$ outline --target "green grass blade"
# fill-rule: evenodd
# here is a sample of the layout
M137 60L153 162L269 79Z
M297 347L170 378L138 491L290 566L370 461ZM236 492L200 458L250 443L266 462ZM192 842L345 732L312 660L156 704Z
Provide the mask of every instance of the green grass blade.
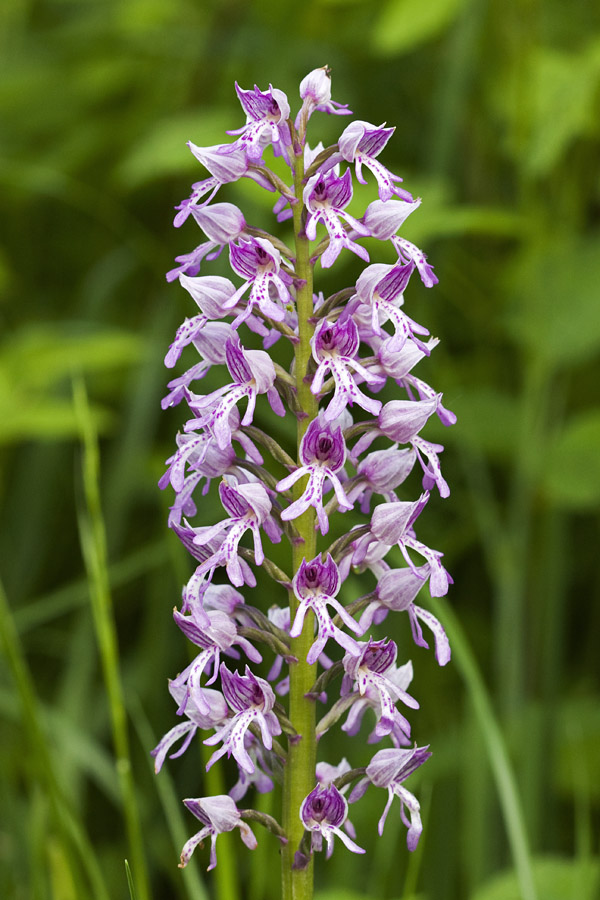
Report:
M140 900L149 900L150 892L141 825L132 773L127 720L120 673L118 646L109 581L105 531L100 499L99 480L99 454L97 436L83 381L77 378L73 384L74 406L81 430L83 449L83 487L85 508L79 511L78 519L81 546L88 578L92 611L109 705L114 746L129 845Z
M538 900L533 876L531 856L518 789L504 739L478 666L459 621L446 601L439 598L431 598L431 606L434 613L444 625L452 648L453 658L465 683L483 739L497 791L513 860L519 882L522 900Z
M22 713L23 725L31 747L32 755L38 767L40 779L50 798L54 815L65 842L73 848L86 874L95 900L109 900L109 894L92 845L73 812L58 779L43 726L40 705L3 586L0 581L0 645L6 658L16 686Z

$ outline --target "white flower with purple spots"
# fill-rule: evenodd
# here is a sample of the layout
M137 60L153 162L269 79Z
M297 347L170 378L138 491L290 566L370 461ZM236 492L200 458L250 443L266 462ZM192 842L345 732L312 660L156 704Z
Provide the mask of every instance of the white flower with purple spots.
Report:
M323 651L328 640L332 638L351 655L357 655L362 652L358 643L333 623L327 608L332 607L340 617L345 626L357 634L361 633L359 626L335 598L341 586L341 580L336 564L329 553L324 563L317 557L308 563L304 558L293 580L294 593L299 602L290 632L290 637L298 637L302 632L306 614L311 610L314 614L317 622L318 634L307 655L307 662L311 665L316 662Z
M353 803L363 795L369 783L377 787L387 788L388 799L378 825L379 834L382 835L388 812L394 797L399 797L401 819L408 830L407 837L407 845L410 852L414 851L418 844L422 829L419 803L412 793L403 787L403 782L432 755L427 747L415 747L411 749L384 749L375 754L366 769L367 778L357 784L349 799Z
M276 375L274 364L266 351L256 350L244 350L237 339L228 339L225 345L225 351L227 366L234 381L204 396L191 395L188 403L198 417L186 425L186 429L208 428L212 431L219 447L224 449L231 445L232 437L230 418L231 411L245 396L248 401L246 411L241 423L243 427L252 423L258 394L267 394L271 407L278 415L284 415L284 409L274 384Z
M324 837L327 846L326 857L330 857L333 851L333 839L336 835L351 852L362 854L366 851L360 847L341 829L347 819L348 809L348 802L340 791L332 784L325 785L319 784L304 800L300 809L300 817L305 829L311 833L311 851L321 852Z
M217 566L225 566L228 577L233 585L240 586L245 582L238 555L238 544L247 530L252 532L254 543L254 560L257 566L263 564L264 556L260 533L260 526L264 528L272 542L279 542L280 532L270 515L271 503L264 485L257 483L253 483L236 485L223 481L218 488L222 504L230 516L213 526L195 529L194 545L202 546L218 538L221 542L216 551L198 567L195 574L199 577L207 573L211 576Z
M290 115L290 107L285 93L269 85L268 91L263 92L255 85L253 90L242 90L236 82L235 89L246 116L246 124L238 129L226 132L232 135L238 134L242 135L233 144L220 150L227 155L234 150L244 150L249 162L254 163L261 158L264 148L271 144L276 155L283 155L288 160L287 148L291 142L288 120Z
M251 725L255 723L259 728L263 743L267 750L271 750L273 738L281 734L281 726L273 710L275 696L268 682L255 676L247 665L243 676L236 672L230 672L222 662L220 669L223 694L234 714L217 733L203 742L210 747L223 741L223 746L213 753L207 765L207 771L223 755L234 756L239 767L249 774L254 774L255 766L245 746L245 736Z
M317 173L309 179L304 190L304 202L309 214L305 226L306 235L311 241L316 239L316 227L318 222L322 222L329 234L329 245L321 257L321 267L328 268L333 264L344 247L354 253L365 261L369 262L369 255L366 249L351 240L341 220L345 220L356 234L362 236L369 236L369 229L344 210L352 198L352 180L349 169L341 178L333 170L325 174Z
M299 455L302 465L276 485L278 491L286 491L302 477L308 475L309 479L303 494L282 512L281 516L284 521L295 519L312 506L316 509L319 528L323 535L327 533L329 528L328 518L323 505L323 496L325 481L329 480L334 489L339 508L343 510L352 510L352 503L348 500L337 474L343 467L346 451L343 435L340 427L335 428L324 419L322 413L311 422L301 442Z
M388 201L395 195L399 197L406 202L411 203L413 199L409 192L397 186L396 182L402 182L402 178L393 174L376 159L388 142L395 130L395 127L387 128L383 125L376 127L367 122L356 120L348 125L339 139L339 148L341 156L347 161L355 164L356 176L358 181L362 184L367 184L362 172L363 164L372 171L376 178L378 185L379 197L381 201Z
M360 341L357 327L352 318L348 317L344 322L337 321L333 323L325 319L319 322L311 342L315 361L319 364L311 385L311 392L317 396L323 387L326 374L330 372L333 377L335 385L334 395L324 413L325 420L331 422L338 418L349 404L351 407L354 403L374 415L378 415L382 405L380 401L367 397L358 387L350 368L370 384L381 385L382 381L380 377L369 372L355 357L358 350Z
M229 795L218 795L212 797L184 799L184 804L201 823L205 826L186 842L181 853L179 868L185 868L197 846L202 846L202 842L209 836L211 841L210 861L208 871L214 869L217 864L216 847L217 835L239 828L243 842L250 849L255 849L257 845L256 838L247 823L243 821L234 801Z

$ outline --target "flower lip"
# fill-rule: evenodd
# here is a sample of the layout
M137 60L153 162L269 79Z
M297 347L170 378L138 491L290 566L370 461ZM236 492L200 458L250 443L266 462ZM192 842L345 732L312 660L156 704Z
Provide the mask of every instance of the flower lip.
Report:
M368 668L369 670L380 674L386 671L394 664L397 654L397 645L391 640L383 640L379 641L374 641L370 640L363 652L360 662L360 666Z
M333 472L337 472L343 465L346 457L346 448L341 427L334 428L330 423L325 421L322 412L311 422L301 442L300 453L301 462L306 466L310 466L316 463L325 467Z
M341 581L338 569L331 555L328 553L325 562L321 562L320 555L309 561L303 560L294 579L294 588L299 599L303 599L307 592L321 592L331 597L335 596L339 590Z
M319 830L324 826L335 828L339 827L346 818L348 806L344 797L334 785L318 785L306 798L302 805L300 815L305 826L310 830Z

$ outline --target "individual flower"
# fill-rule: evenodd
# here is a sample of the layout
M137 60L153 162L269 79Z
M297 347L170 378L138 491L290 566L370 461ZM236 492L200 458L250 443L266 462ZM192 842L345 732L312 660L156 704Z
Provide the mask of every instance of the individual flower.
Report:
M364 633L375 619L379 624L382 620L381 613L391 611L406 611L409 617L413 638L417 645L426 648L430 647L423 637L421 623L426 625L434 635L436 659L440 666L447 665L451 656L450 644L442 625L432 613L415 604L414 600L424 584L429 574L429 566L426 564L415 571L411 568L389 569L379 575L374 593L375 597L367 606L361 616L359 624Z
M343 660L345 674L342 686L342 694L348 693L352 688L358 691L359 697L368 702L355 710L347 722L345 730L355 734L354 729L366 706L371 706L377 713L378 719L374 735L378 739L391 733L398 721L398 711L394 704L399 700L413 709L420 707L417 701L402 687L394 677L397 671L395 664L397 653L397 645L390 640L373 641L369 640L358 645L359 653L347 653ZM402 715L402 730L410 736L410 727ZM412 668L410 674L412 678Z
M212 573L217 566L225 566L228 577L233 585L240 586L245 582L238 555L238 546L242 537L248 529L252 532L254 543L254 562L260 566L265 559L260 534L260 527L263 527L272 541L277 543L280 539L280 533L270 515L271 505L266 489L261 483L253 483L237 485L222 481L219 487L220 500L230 516L213 526L197 529L192 543L202 546L220 537L218 549L196 569L196 575L201 576L207 573Z
M381 378L367 371L355 357L360 344L357 326L351 317L342 322L333 322L323 319L319 322L311 341L313 356L318 366L311 385L311 392L316 395L321 391L326 374L330 372L334 378L335 388L334 395L324 413L325 421L332 422L340 416L347 406L355 403L373 415L377 415L381 409L381 402L366 396L358 387L350 371L351 368L368 383L381 385Z
M376 127L367 122L356 120L348 125L340 137L338 143L340 154L347 161L355 164L356 176L358 181L362 184L367 184L362 172L363 164L372 171L377 181L380 200L385 202L395 195L410 203L413 199L410 193L398 187L394 182L402 182L402 178L393 174L376 159L388 142L396 128L387 128L383 125Z
M333 839L335 834L341 840L348 849L355 853L366 853L349 836L342 831L342 827L347 818L348 804L342 793L332 784L326 785L318 784L303 801L300 810L300 818L306 830L311 832L311 851L321 852L324 837L327 846L326 857L330 857L333 851Z
M223 755L234 756L239 767L250 774L254 773L255 766L245 746L245 734L254 722L258 727L266 750L272 749L272 739L281 733L281 725L272 709L275 702L275 696L268 682L255 676L246 665L245 675L229 671L222 662L220 670L223 694L234 714L216 734L205 740L205 744L211 746L223 741L223 746L212 755L207 765L207 771Z
M303 193L304 203L309 213L305 227L306 235L311 241L316 239L316 226L319 221L323 223L329 233L329 245L321 257L321 267L328 268L333 264L344 247L368 262L369 256L366 249L352 241L342 223L341 219L345 220L358 235L369 236L369 231L364 225L344 210L352 198L352 179L349 169L341 178L333 170L325 174L318 172L308 180Z
M246 279L243 285L224 303L224 309L230 309L237 305L244 293L251 287L246 310L238 315L232 324L232 328L237 328L242 322L247 320L256 306L264 315L274 321L280 322L285 319L285 311L281 304L294 303L287 286L293 281L281 268L281 258L279 252L267 238L252 238L230 246L230 260L232 268L242 277ZM279 304L272 299L273 295L279 298Z
M231 444L232 436L230 421L230 412L244 396L249 399L241 425L252 424L257 396L266 392L272 409L279 415L283 415L285 411L274 384L276 375L274 364L266 351L258 350L244 350L237 339L230 339L226 341L225 350L227 366L234 381L204 396L192 395L188 403L198 418L187 424L193 429L206 428L211 430L220 448L224 449Z
M191 197L178 207L182 210L176 217L175 224L180 224L190 213L208 237L208 241L202 243L189 253L176 257L176 261L179 265L168 272L166 277L169 282L182 275L194 276L199 273L203 259L210 261L218 258L224 246L239 239L245 232L246 222L240 210L231 203L218 203L207 206L208 200L198 207L197 202L204 192L204 186L212 183L215 179L208 179L207 181L197 184Z
M400 308L404 301L403 292L415 266L414 262L404 265L389 266L382 264L371 265L364 269L356 284L358 302L366 305L371 311L371 323L374 334L382 335L381 323L390 320L394 328L394 335L390 340L389 350L393 352L401 351L409 337L423 353L428 354L428 347L416 335L428 335L429 331L406 315Z
M263 92L255 85L253 90L242 90L236 82L235 89L246 116L246 125L236 130L228 131L231 135L240 134L241 136L228 148L221 149L227 155L234 150L244 149L249 162L259 161L265 147L272 143L275 154L288 159L286 148L290 145L291 139L287 121L290 114L290 107L285 93L269 85L268 91Z
M363 795L369 782L378 787L388 788L388 800L378 824L378 832L382 835L386 818L394 796L399 798L401 806L400 812L402 820L408 830L407 837L407 844L409 851L415 851L422 831L422 826L420 814L420 806L413 794L403 787L403 782L432 755L427 747L415 747L411 749L384 749L375 754L366 769L367 778L355 786L350 798L352 803Z
M356 552L356 559L360 560L364 548L374 539L390 547L396 544L401 551L407 563L415 574L420 574L408 552L410 548L424 558L428 564L429 584L432 597L444 596L453 580L441 563L442 553L432 549L418 540L412 527L429 499L429 494L426 490L416 502L396 502L380 504L374 511L371 521L371 536L367 535L361 549Z
M155 759L155 772L159 773L166 758L173 745L185 737L178 751L170 755L171 759L179 757L186 751L198 729L205 730L221 726L228 716L228 709L225 699L219 691L211 689L203 689L201 695L201 704L198 692L185 703L185 713L186 719L166 733L155 748L150 753ZM169 691L180 708L187 691L184 686L173 681L169 681Z
M210 837L211 841L210 861L208 872L217 866L216 843L217 835L239 828L242 840L249 849L256 849L257 841L250 827L242 820L241 815L233 799L225 794L211 797L188 799L183 801L186 806L204 827L186 842L181 853L179 867L183 869L187 865L196 847L201 844L205 838Z
M323 505L323 495L325 480L329 480L334 489L339 507L344 511L352 508L336 473L342 469L345 459L346 449L341 427L335 428L325 420L321 412L310 424L301 441L299 452L301 466L277 484L277 491L286 491L303 476L308 475L309 479L303 494L281 513L282 520L294 520L311 506L316 509L319 527L323 535L327 533L329 528L328 518Z
M335 598L342 584L337 567L329 553L323 564L318 556L307 563L304 558L293 580L294 593L299 602L293 624L290 630L290 637L298 637L302 632L305 616L309 610L315 614L318 630L318 636L308 652L307 661L310 665L316 662L324 649L328 639L332 638L350 654L360 654L360 646L333 623L327 609L328 605L334 608L346 626L356 633L361 633L358 624Z
M232 617L219 610L210 610L206 612L210 623L205 625L205 616L198 617L192 608L190 615L184 615L175 608L173 614L176 623L190 641L201 648L201 652L195 659L175 680L175 684L185 686L185 692L178 710L178 714L184 713L191 696L202 713L207 714L209 707L208 703L204 698L201 687L201 678L203 673L212 667L212 674L206 682L206 686L213 684L219 674L220 654L222 653L239 660L239 653L234 649L234 645L240 646L251 661L257 663L262 662L262 656L245 637L241 636Z
M321 111L329 114L344 115L352 114L346 105L331 100L331 83L330 70L327 65L313 70L302 79L299 88L299 93L303 103L296 118L295 125L297 130L302 122L304 128L313 111Z
M195 210L200 200L208 194L203 205L210 203L222 185L226 183L235 181L247 173L248 165L244 151L230 152L226 158L220 150L222 145L199 147L189 140L187 145L196 158L210 171L210 177L193 185L192 195L174 208L178 211L173 223L175 227L180 227Z

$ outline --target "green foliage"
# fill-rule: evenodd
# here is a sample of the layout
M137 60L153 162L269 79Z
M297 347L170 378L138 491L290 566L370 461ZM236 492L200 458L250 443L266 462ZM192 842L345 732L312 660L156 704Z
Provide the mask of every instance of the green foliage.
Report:
M581 862L565 859L549 857L534 860L534 876L539 896L545 900L594 900L600 887L600 863L596 861L592 862ZM520 900L521 895L517 879L513 872L507 872L496 876L472 895L471 900Z
M72 374L80 372L95 374L121 370L138 362L142 355L142 343L136 335L116 330L93 333L86 333L65 323L62 327L38 326L26 326L6 340L0 348L0 444L31 439L64 439L78 435L78 425L69 396L59 396ZM93 411L97 429L104 432L116 421L109 411L97 404Z
M530 146L525 158L528 172L533 176L548 176L577 139L598 135L597 103L600 87L600 41L597 37L583 48L571 53L562 52L550 47L538 47L532 57L533 102Z
M388 0L384 8L380 13L373 28L372 37L374 47L377 52L387 55L402 53L412 50L421 44L438 36L457 18L465 4L465 0L430 0L426 3L415 0Z
M596 358L600 349L600 317L598 313L598 286L600 279L599 235L594 231L587 240L574 241L572 236L562 234L545 245L541 243L534 245L514 272L514 302L509 310L507 324L509 333L533 355L537 356L547 367L562 367L581 364L591 358Z
M594 512L600 503L600 410L596 408L580 414L567 423L564 429L550 447L545 469L544 487L549 501L567 509Z

